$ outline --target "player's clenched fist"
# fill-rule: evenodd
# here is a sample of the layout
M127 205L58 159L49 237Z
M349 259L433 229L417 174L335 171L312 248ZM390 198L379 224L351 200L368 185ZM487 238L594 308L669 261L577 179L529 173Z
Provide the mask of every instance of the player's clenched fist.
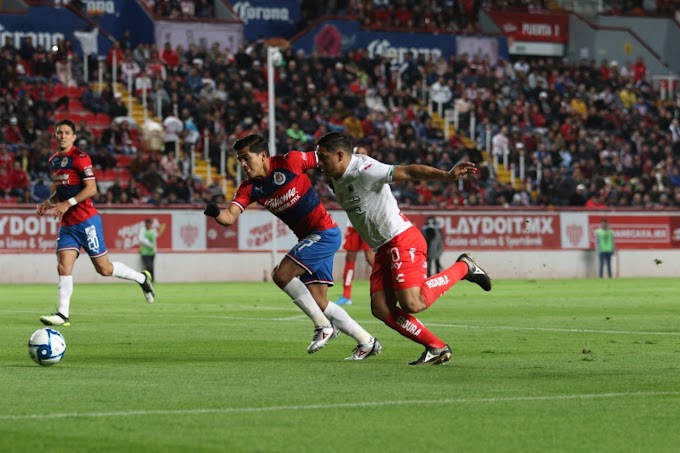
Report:
M207 203L204 213L205 215L211 217L217 217L220 213L220 209L216 203Z

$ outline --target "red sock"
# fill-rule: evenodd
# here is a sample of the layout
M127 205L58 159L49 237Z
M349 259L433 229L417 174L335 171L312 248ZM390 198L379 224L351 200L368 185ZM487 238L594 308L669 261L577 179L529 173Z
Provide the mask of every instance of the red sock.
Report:
M343 296L348 299L351 299L351 291L355 268L355 261L346 261L343 273Z
M417 343L427 347L438 348L444 347L445 343L425 327L417 318L397 307L387 317L385 324L402 335Z
M462 262L456 262L453 265L439 273L434 275L426 280L421 287L420 293L426 303L427 307L431 306L434 302L453 286L456 282L464 278L468 273L468 267L466 263Z

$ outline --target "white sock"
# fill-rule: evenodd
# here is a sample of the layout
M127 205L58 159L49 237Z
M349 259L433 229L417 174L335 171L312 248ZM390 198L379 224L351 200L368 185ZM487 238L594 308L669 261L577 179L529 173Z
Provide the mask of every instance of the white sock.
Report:
M62 314L64 317L68 318L69 316L70 299L73 291L73 278L70 274L69 276L59 276L58 293L58 312Z
M314 323L316 328L330 325L330 321L326 317L319 307L304 283L298 278L293 278L283 289L284 292L290 296L293 301Z
M368 344L372 336L367 332L354 320L349 315L343 308L334 303L329 301L328 305L324 313L339 330L356 340L358 344Z
M145 275L132 269L123 263L119 262L112 262L113 268L113 276L123 279L135 281L140 284L144 283L146 279Z

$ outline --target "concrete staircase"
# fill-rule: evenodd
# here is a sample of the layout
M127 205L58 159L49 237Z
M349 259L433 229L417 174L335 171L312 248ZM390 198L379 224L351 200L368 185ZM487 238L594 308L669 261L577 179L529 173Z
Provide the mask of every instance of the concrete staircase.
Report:
M194 171L195 175L203 181L204 187L209 186L216 179L221 183L223 191L225 194L225 200L230 201L233 197L236 188L232 180L227 178L223 178L216 166L210 166L210 174L208 174L208 162L202 158L204 157L196 154L195 159L195 167Z
M498 166L498 170L496 174L499 181L506 183L511 181L511 177L510 170L505 168L502 162L499 162ZM439 116L437 112L432 112L432 122L434 126L445 132L445 119ZM461 135L462 140L465 147L473 147L477 145L466 135ZM482 154L485 161L492 165L492 160L489 154L489 150L482 150ZM456 134L455 126L451 123L449 126L449 136ZM518 181L515 181L515 188L519 187Z
M203 156L196 153L195 160L195 175L203 181L204 187L208 186L217 178L222 185L227 200L231 200L235 191L234 183L230 180L224 181L217 167L211 166L209 178L208 171L208 165L207 161L203 159ZM144 123L144 108L141 102L135 97L133 93L128 92L125 86L121 83L117 83L115 88L117 93L121 93L121 97L128 109L133 108L127 114L134 119L137 125L141 128ZM151 112L147 112L147 118L162 124L162 118L155 117Z

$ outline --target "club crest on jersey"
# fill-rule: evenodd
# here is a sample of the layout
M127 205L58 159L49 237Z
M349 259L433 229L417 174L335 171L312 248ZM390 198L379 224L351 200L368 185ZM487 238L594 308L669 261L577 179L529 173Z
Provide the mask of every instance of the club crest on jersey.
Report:
M273 176L274 183L277 185L281 185L285 183L285 177L282 173L278 172L275 172Z
M66 157L64 157L61 162L61 167L66 167L68 164L68 158Z

